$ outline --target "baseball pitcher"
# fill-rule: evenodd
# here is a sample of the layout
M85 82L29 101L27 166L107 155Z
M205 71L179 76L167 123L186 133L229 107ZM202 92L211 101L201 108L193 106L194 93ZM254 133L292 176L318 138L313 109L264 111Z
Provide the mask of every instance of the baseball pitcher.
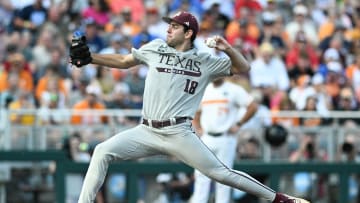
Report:
M159 154L168 154L197 169L207 176L214 180L274 202L292 203L297 202L303 203L307 201L277 193L243 172L233 170L227 167L221 162L217 158L196 135L193 131L191 123L208 83L216 78L248 71L249 66L244 57L231 46L224 38L217 36L215 48L227 54L228 58L214 57L207 53L198 52L193 43L199 28L196 18L188 12L180 12L172 17L162 17L169 24L166 42L158 39L152 41L138 49L132 49L132 53L127 55L113 54L100 54L90 53L87 43L77 43L70 47L70 57L71 63L79 67L90 63L122 69L126 69L139 64L146 64L149 68L143 98L142 122L138 126L119 133L96 146L87 172L84 181L80 196L79 203L86 203L93 202L97 192L103 183L109 164L115 160L127 160Z

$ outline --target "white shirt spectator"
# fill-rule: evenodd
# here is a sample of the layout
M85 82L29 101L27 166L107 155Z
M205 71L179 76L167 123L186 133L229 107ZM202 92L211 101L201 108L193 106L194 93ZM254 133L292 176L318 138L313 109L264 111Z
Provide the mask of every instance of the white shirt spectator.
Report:
M296 5L293 10L294 14L294 20L290 22L285 26L285 30L288 34L291 41L294 41L297 33L300 31L304 32L307 38L313 45L317 45L319 40L318 37L316 28L314 23L313 22L305 18L308 14L308 12L307 8L303 5Z
M253 87L270 86L271 86L280 90L286 90L288 89L290 84L289 79L287 72L286 67L283 61L276 57L272 57L274 58L270 59L269 63L265 63L265 62L262 58L258 58L254 60L251 64L250 77L251 84Z
M307 98L310 96L315 94L315 90L310 86L309 87L309 83L310 81L309 76L303 76L298 79L298 85L294 87L290 90L289 96L290 100L294 103L297 110L303 110L305 107Z

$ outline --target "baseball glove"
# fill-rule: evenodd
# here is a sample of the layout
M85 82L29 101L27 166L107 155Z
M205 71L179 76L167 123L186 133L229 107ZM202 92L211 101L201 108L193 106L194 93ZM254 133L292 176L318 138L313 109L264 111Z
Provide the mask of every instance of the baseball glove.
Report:
M71 44L69 52L70 52L70 59L71 59L70 63L78 67L81 67L88 64L92 62L92 59L91 54L89 48L86 43L86 38L85 40L81 40Z

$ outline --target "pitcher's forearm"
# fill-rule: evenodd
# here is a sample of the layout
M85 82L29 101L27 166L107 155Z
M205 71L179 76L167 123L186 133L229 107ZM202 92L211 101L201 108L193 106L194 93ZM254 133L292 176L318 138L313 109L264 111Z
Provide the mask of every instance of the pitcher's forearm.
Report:
M92 63L95 64L110 67L112 68L125 69L129 68L138 64L136 60L134 59L132 55L128 55L112 54L98 54L92 53L91 55L92 59Z
M249 64L243 55L236 50L232 47L231 46L225 50L224 51L229 57L231 59L232 63L232 72L236 74L238 74L242 73L247 72L250 70L250 66Z

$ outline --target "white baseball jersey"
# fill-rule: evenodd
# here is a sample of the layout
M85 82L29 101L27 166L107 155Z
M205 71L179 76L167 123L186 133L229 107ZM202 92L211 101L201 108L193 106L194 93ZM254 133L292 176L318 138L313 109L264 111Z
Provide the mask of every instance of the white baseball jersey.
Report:
M200 107L201 111L200 123L204 132L219 133L223 133L228 131L238 120L238 111L240 107L247 107L254 99L240 86L227 81L225 81L222 85L218 87L214 87L213 83L209 84L205 91Z
M216 57L204 52L197 52L196 48L190 50L186 52L179 52L173 48L168 46L163 40L157 39L145 45L139 49L132 49L132 53L135 58L149 67L145 85L143 105L143 114L144 118L158 120L163 120L175 117L193 117L197 110L207 84L212 80L217 77L230 75L231 60L224 58Z

